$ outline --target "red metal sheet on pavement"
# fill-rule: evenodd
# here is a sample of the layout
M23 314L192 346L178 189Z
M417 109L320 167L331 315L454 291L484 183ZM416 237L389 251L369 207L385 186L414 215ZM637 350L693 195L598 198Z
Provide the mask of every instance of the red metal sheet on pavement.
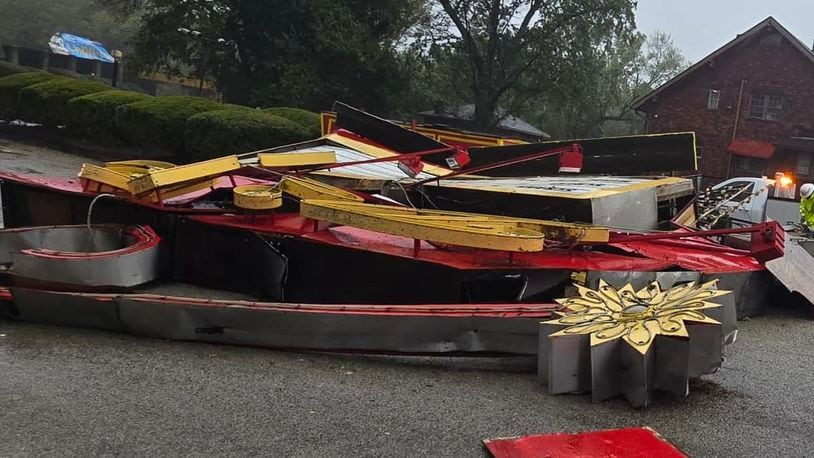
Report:
M539 457L562 458L587 457L604 458L616 457L647 458L684 458L688 456L668 442L652 429L645 427L598 431L572 434L564 433L522 436L514 438L486 439L484 444L494 458L535 458Z

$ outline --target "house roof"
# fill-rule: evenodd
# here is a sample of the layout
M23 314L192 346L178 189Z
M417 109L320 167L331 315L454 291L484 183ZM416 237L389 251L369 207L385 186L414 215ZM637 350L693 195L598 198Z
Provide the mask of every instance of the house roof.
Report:
M498 116L499 120L497 128L513 131L533 136L545 138L551 138L548 134L539 129L522 119L511 115L507 115L504 110L498 109ZM433 110L418 113L419 115L468 121L474 120L475 111L475 104L465 104L453 107L449 107L439 111Z
M636 100L632 104L633 108L637 110L648 101L660 94L695 71L703 67L720 56L758 33L765 28L770 27L775 29L808 59L814 64L814 52L805 44L792 34L775 19L770 16L743 33L736 36L736 38L727 43L654 90Z

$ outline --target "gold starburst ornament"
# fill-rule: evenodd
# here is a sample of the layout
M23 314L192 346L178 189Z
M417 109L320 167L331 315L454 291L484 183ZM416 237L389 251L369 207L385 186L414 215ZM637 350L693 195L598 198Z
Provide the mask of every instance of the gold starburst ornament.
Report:
M721 323L707 314L721 307L718 298L731 292L717 289L717 281L684 283L664 290L657 281L637 291L630 283L618 289L601 279L596 290L577 285L576 296L556 301L563 306L556 319L543 323L540 341L540 379L548 385L551 394L591 391L595 402L622 394L633 407L645 407L650 403L653 390L665 390L684 397L688 394L689 380L719 369L722 359L722 340Z

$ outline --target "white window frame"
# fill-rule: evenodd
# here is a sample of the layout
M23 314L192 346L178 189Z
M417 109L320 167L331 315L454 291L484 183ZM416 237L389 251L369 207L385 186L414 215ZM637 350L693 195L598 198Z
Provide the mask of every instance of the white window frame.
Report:
M812 166L814 166L814 161L811 153L799 153L797 159L797 163L795 169L796 175L801 176L811 176Z
M748 117L755 119L759 119L776 121L780 119L782 115L784 103L784 99L783 95L777 94L756 92L751 94L748 109Z
M707 108L709 110L718 110L720 101L720 94L721 96L720 90L710 89L708 93Z

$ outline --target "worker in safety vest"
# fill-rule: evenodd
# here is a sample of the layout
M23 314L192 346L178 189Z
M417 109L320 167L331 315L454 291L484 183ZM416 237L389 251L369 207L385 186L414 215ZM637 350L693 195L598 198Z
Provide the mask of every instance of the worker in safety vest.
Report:
M801 186L800 191L801 194L800 211L802 218L802 222L809 230L814 231L814 184L810 183L806 183Z

